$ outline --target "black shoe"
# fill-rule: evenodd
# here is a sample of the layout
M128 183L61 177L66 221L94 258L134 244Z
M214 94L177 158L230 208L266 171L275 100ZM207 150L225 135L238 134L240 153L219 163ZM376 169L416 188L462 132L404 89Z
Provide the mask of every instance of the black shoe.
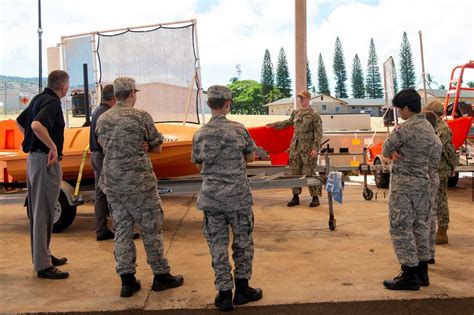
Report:
M133 236L134 241L135 240L140 238L140 234L138 233L134 233Z
M392 280L383 280L383 284L387 289L394 290L419 290L420 286L420 282L417 276L417 271L418 267L409 267L402 264L402 271L400 275L396 277Z
M432 258L426 262L429 264L435 264L435 260L436 259Z
M141 285L139 280L136 279L134 274L123 274L125 275L121 275L122 283L121 291L120 293L120 297L129 297L133 296L133 294L141 289Z
M289 201L287 205L288 207L292 207L300 204L299 200L299 196L298 194L294 194L292 200Z
M313 196L312 199L311 204L310 202L309 207L318 207L320 204L319 197L317 196Z
M45 269L37 272L37 274L38 278L53 279L65 279L69 277L69 273L60 271L60 270L53 266L50 267Z
M182 275L172 276L169 272L165 274L163 274L155 275L153 281L152 290L157 291L161 291L172 288L175 288L183 285L184 279Z
M248 284L248 279L240 279L236 278L235 280L236 288L234 296L233 303L236 305L242 305L251 302L259 300L263 297L263 293L261 289L259 288L251 288Z
M107 240L114 239L115 235L112 231L108 230L106 233L100 236L97 236L96 239L98 241L103 241Z
M52 255L51 254L52 265L55 266L59 266L63 265L67 262L67 258L66 257L58 258Z
M427 261L420 261L418 266L417 273L418 278L420 282L420 286L429 286L428 266L428 265Z
M224 312L233 310L232 297L232 290L229 290L225 291L219 291L215 298L215 306L219 308L220 310Z

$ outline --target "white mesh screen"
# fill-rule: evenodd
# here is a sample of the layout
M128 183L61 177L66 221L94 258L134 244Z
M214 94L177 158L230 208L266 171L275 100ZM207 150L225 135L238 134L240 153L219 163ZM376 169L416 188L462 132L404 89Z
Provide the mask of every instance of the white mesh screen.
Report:
M156 122L178 122L183 121L188 106L186 122L199 123L197 97L198 93L195 74L196 58L194 40L194 24L187 26L174 28L168 27L161 27L157 29L142 31L131 30L113 35L100 33L98 37L98 53L100 68L100 81L102 85L113 83L114 79L120 76L128 76L135 79L139 90L137 102L135 107L145 110L151 114Z

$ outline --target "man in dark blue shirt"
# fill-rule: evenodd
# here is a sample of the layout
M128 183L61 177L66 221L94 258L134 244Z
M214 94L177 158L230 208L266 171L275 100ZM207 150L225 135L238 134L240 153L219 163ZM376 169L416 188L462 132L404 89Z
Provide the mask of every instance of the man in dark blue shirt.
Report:
M34 97L29 106L17 117L17 126L24 135L22 146L24 152L29 153L27 163L28 213L29 211L32 260L38 277L50 279L65 279L70 275L66 272L62 272L55 267L67 262L67 258L57 258L51 255L49 247L54 220L55 205L59 197L62 174L60 163L63 148L65 124L60 99L66 95L69 88L69 76L65 71L57 70L50 73L48 77L48 85L43 92Z
M102 147L99 144L97 140L97 135L95 131L98 118L104 113L116 104L116 99L114 95L114 89L112 84L107 84L102 91L102 102L94 111L92 117L90 131L90 137L91 165L94 171L95 181L95 202L94 206L95 214L95 223L96 237L97 241L101 241L115 238L114 237L114 233L107 227L107 215L109 210L108 206L107 197L99 187L98 183L102 170L104 156Z

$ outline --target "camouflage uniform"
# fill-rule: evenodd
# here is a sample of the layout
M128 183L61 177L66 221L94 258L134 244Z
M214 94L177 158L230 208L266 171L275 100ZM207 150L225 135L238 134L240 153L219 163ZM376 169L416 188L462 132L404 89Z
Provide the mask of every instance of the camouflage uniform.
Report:
M437 215L438 225L446 230L448 229L449 219L449 212L447 196L448 180L453 170L457 164L458 160L452 141L452 132L448 125L442 120L438 120L437 122L435 131L442 143L443 149L439 167L439 179L440 181L438 193L438 210Z
M314 176L317 163L317 158L310 158L310 151L314 150L319 153L322 136L322 122L320 116L317 112L310 108L307 110L300 109L293 111L289 119L284 121L274 123L274 127L277 129L285 128L294 124L294 133L290 147L289 166L291 175L299 175ZM322 191L321 186L309 186L310 196L321 196ZM295 187L293 190L293 194L297 195L301 194L301 187Z
M430 155L431 159L429 162L429 176L430 180L429 193L430 202L429 200L429 213L428 222L429 238L430 258L434 258L435 256L436 225L437 219L438 199L439 179L438 170L442 152L442 144L439 138L435 136L435 143L433 146L432 151Z
M157 131L152 118L147 112L135 108L127 107L125 103L119 101L116 106L101 115L97 123L96 133L104 152L103 170L99 180L99 186L107 196L111 210L111 214L115 228L115 258L117 263L116 270L119 275L134 274L136 267L136 249L133 241L134 223L139 225L148 261L154 274L163 274L169 271L168 262L164 255L161 227L163 220L163 213L156 186L156 179L148 154L140 147L144 140L148 142L150 148L154 148L162 144L164 137Z
M390 233L397 258L401 264L410 267L416 267L420 261L430 260L428 227L429 187L430 183L428 172L431 156L426 152L431 152L436 137L432 127L423 114L416 114L401 124L399 128L394 130L385 141L382 148L384 156L388 157L395 151L401 155L400 159L393 161L391 175L391 192L389 200L389 211Z
M229 120L223 115L217 115L212 117L210 121L196 132L193 138L192 163L202 165L201 175L203 179L202 187L197 200L197 207L204 211L203 233L207 239L215 275L215 285L217 290L224 291L233 289L233 284L228 254L229 234L227 226L231 225L233 236L232 249L235 268L234 275L236 279L250 279L252 272L252 264L254 249L252 234L254 219L252 208L253 202L250 186L246 173L245 155L252 153L256 150L256 145L243 125Z

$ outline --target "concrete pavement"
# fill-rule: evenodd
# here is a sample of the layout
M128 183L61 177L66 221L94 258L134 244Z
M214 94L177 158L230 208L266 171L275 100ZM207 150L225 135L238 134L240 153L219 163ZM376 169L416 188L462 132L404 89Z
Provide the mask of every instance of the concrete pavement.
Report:
M302 205L287 209L286 203L292 195L290 190L270 190L254 192L255 227L254 232L255 247L254 272L250 285L261 287L265 297L260 301L235 309L235 313L275 314L342 313L440 313L473 314L474 308L474 230L472 177L461 178L458 187L449 190L449 202L452 222L448 231L450 244L437 247L436 265L430 265L430 286L414 292L395 292L384 289L381 281L397 276L399 269L388 234L387 201L380 190L377 200L365 201L362 197L362 176L346 183L343 205L334 203L337 226L335 231L329 231L327 197L324 192L319 208L309 208L310 197L306 188L303 192ZM206 242L201 230L202 213L195 208L195 196L163 197L165 216L163 228L166 250L173 273L184 274L185 282L182 287L162 292L151 291L152 274L147 264L142 241L135 241L138 254L137 278L142 281L142 290L132 298L119 298L120 280L114 271L113 241L99 242L95 240L92 205L79 206L75 222L65 232L53 235L51 247L53 255L68 257L68 264L59 268L71 273L70 279L54 281L37 278L31 263L28 224L25 210L19 201L0 202L0 313L43 312L117 312L121 313L162 311L175 314L184 313L197 314L218 313L212 303L216 293L213 283L213 272Z

